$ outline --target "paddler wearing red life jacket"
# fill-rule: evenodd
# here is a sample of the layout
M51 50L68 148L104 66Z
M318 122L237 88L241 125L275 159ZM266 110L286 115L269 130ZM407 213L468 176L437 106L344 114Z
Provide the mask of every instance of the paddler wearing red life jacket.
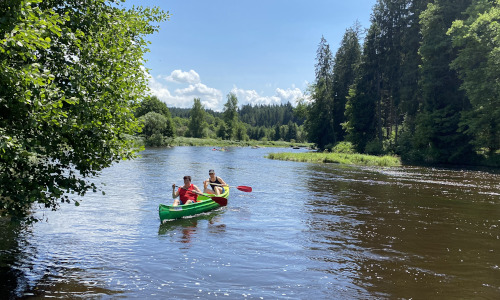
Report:
M173 190L172 191L172 196L175 200L174 201L173 206L188 204L195 202L198 196L198 194L202 194L201 190L195 185L191 183L191 176L183 176L184 185L180 187L176 190L175 187L176 187L175 182L172 186ZM181 199L176 199L178 197Z

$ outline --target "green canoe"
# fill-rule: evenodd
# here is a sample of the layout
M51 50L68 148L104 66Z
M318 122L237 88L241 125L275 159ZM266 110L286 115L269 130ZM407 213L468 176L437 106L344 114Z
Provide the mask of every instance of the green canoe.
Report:
M209 197L200 195L197 202L189 204L176 206L160 204L159 207L159 216L162 224L164 220L178 219L183 217L190 216L198 214L212 210L221 206ZM216 196L228 199L229 193L229 188L225 186L225 193Z

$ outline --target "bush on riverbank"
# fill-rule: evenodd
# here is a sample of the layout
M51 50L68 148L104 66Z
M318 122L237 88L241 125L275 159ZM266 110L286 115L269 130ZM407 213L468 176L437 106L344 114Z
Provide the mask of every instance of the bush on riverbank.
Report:
M315 152L310 152L306 153L271 153L265 157L272 159L303 162L324 163L333 163L348 164L368 166L380 166L384 167L397 166L401 166L401 161L399 157L391 156L376 156L360 154L337 153Z

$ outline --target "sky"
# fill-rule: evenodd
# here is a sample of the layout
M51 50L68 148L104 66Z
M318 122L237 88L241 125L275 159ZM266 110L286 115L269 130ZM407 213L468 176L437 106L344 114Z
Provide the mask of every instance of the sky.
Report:
M145 55L145 65L151 75L149 84L151 92L170 107L191 108L196 97L200 99L205 108L221 112L229 93L234 93L238 100L238 105L283 104L289 102L294 106L298 99L305 97L308 85L314 81L316 52L322 36L326 39L334 56L337 51L345 31L357 21L365 28L370 27L370 16L376 0L200 0L127 0L125 5L157 6L170 13L170 19L160 25L160 31L148 37L150 52Z

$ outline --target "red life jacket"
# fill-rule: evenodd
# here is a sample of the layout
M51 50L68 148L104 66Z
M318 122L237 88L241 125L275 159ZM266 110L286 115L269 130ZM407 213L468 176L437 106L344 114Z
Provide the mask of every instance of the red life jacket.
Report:
M188 191L182 187L179 188L180 201L184 204L189 200L196 202L198 195L192 192L188 192L194 190L194 186L192 183L188 189L190 191Z

